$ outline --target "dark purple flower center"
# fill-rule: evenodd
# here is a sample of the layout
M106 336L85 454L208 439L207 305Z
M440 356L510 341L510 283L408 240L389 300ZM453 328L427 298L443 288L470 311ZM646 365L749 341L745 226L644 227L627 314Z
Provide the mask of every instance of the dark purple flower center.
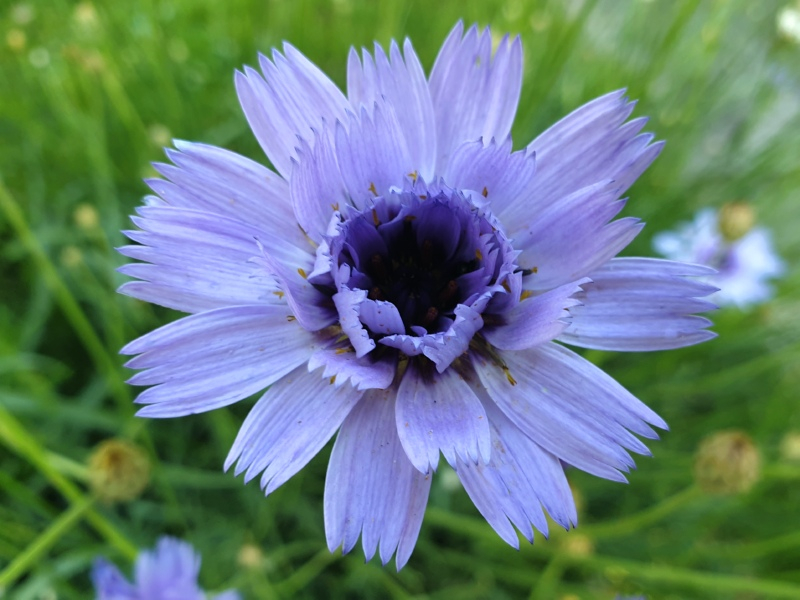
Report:
M490 214L477 208L457 191L443 191L433 195L403 192L376 198L372 206L362 211L350 208L334 228L336 232L322 251L329 252L331 278L343 328L362 355L378 342L412 355L425 353L425 344L442 343L442 336L459 338L458 343L466 348L472 336L482 325L481 313L492 308L504 310L518 301L518 286L510 283L516 276L513 249ZM516 299L511 289L517 289Z

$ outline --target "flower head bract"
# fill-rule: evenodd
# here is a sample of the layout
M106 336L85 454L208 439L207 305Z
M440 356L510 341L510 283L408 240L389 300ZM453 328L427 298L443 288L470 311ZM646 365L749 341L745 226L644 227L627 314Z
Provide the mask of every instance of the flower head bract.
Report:
M703 297L715 289L691 279L711 272L706 267L646 258L614 258L644 227L635 217L614 218L624 206L623 193L660 153L663 144L640 132L647 119L629 119L634 107L619 90L588 103L548 129L522 150L513 151L509 135L522 83L522 42L505 36L493 54L491 33L458 24L448 36L427 78L409 41L348 56L347 97L291 44L260 59L261 74L250 67L236 73L236 89L249 124L277 172L221 148L181 141L167 153L173 164L156 165L164 178L149 182L154 192L134 220L139 229L126 234L137 243L120 251L139 262L121 269L140 280L123 285L122 293L193 314L128 344L134 384L152 386L137 397L144 417L176 417L223 407L268 388L245 420L224 465L271 492L297 472L336 434L325 485L324 512L328 546L350 551L361 535L365 555L406 564L416 541L440 452L454 469L480 512L506 542L518 545L515 527L531 542L534 528L547 533L544 511L567 529L578 520L561 461L602 477L621 481L634 463L629 453L649 453L638 437L653 438L665 422L611 378L562 344L623 351L673 349L710 339L709 320L691 314L713 308Z

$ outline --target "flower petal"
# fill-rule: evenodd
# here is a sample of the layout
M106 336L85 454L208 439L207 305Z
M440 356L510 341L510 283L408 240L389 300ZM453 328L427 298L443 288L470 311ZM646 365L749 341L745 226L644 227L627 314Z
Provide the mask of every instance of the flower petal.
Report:
M584 359L557 344L549 343L530 350L498 353L502 365L476 357L473 362L480 379L491 397L512 422L541 447L574 466L600 477L626 481L620 471L627 471L635 465L625 448L641 454L649 454L647 448L627 430L649 437L656 436L644 421L666 428L665 423L659 417L603 372Z
M150 405L140 410L138 415L152 417L170 417L198 413L231 404L267 387L307 360L318 344L314 336L303 329L292 318L288 307L264 305L223 308L189 316L164 326L130 343L121 350L121 354L140 354L126 363L129 368L145 370L133 376L129 382L136 385L156 385L139 394L136 403Z
M290 182L292 203L297 221L302 229L317 243L321 242L329 227L334 214L347 200L345 186L337 165L332 133L324 122L320 130L314 130L312 144L303 139L299 144Z
M99 600L111 599L116 600L138 600L139 596L138 592L135 586L128 582L118 568L103 558L98 558L93 563L91 573L91 578Z
M338 435L331 455L325 487L324 507L327 542L331 552L341 545L344 553L350 552L361 533L366 560L372 558L379 544L382 563L386 564L396 550L396 563L398 570L404 566L412 551L419 533L431 483L431 476L416 470L408 459L398 438L394 420L395 408L394 393L390 391L373 391L367 393L345 420Z
M352 47L348 59L348 96L354 108L359 111L362 105L371 110L376 101L383 99L394 109L400 128L405 136L412 165L426 181L433 179L436 154L436 125L432 101L424 72L410 41L405 39L402 55L396 42L392 40L388 59L380 44L375 43L374 60L366 50L362 50L363 66L356 50Z
M528 153L536 152L537 174L528 191L528 201L508 205L497 217L512 226L507 233L517 238L515 223L525 224L536 218L541 211L560 199L601 181L613 179L620 196L660 153L664 143L650 144L653 136L649 134L637 135L648 120L640 117L622 125L630 115L635 105L624 97L624 90L619 90L596 99L574 111L536 138L527 148Z
M633 240L643 226L638 219L627 217L608 223L624 206L624 201L618 200L618 192L610 181L600 183L584 188L545 207L516 234L515 246L521 253L517 262L522 268L532 271L531 275L523 278L523 288L538 291L546 290L580 279L612 258Z
M263 253L251 261L261 266L264 273L273 277L282 291L295 317L302 327L310 331L317 331L334 324L336 320L336 313L329 298L313 286L307 279L307 271L301 267L293 269L283 261L275 257L258 241ZM288 263L296 266L298 263Z
M285 56L274 49L271 60L261 54L259 60L264 76L247 66L243 72L237 71L235 78L236 87L240 102L252 130L276 170L288 180L292 169L291 163L298 137L306 139L311 135L311 130L319 127L323 120L332 123L344 119L349 103L333 82L294 47L284 43Z
M137 598L179 597L188 600L202 600L205 596L198 584L198 579L201 560L199 555L190 544L174 538L161 537L154 550L140 553L135 564L135 580L138 593Z
M588 280L585 279L570 283L522 301L509 311L500 317L505 321L502 325L484 328L482 332L486 340L495 347L507 350L520 350L533 347L556 338L567 328L572 309L580 302L573 297Z
M402 185L404 178L415 170L401 125L392 107L385 102L376 102L370 115L365 107L361 108L358 116L351 114L347 122L347 130L342 123L337 123L335 135L336 151L339 167L350 197L356 207L360 210L365 209L375 197L387 195L392 187Z
M469 190L476 205L482 205L486 202L490 202L492 211L496 214L501 213L505 207L516 204L529 196L529 190L535 178L535 154L527 151L511 152L511 139L498 143L493 139L489 142L482 140L465 142L455 149L445 171L444 178L448 185L463 191Z
M367 292L363 290L351 290L344 288L332 296L339 316L339 321L343 331L348 337L352 346L356 353L356 357L360 358L371 352L376 346L375 341L371 339L368 332L359 319L360 305L367 300Z
M691 314L715 309L713 303L699 298L715 292L715 287L685 278L692 276L708 276L713 270L701 266L656 259L640 258L616 258L590 274L591 281L575 297L582 305L570 309L571 322L559 339L564 342L583 347L619 351L640 351L673 349L698 343L713 338L716 334L705 329L712 323L708 320Z
M349 386L335 386L318 371L310 372L304 367L300 367L274 384L259 400L247 416L226 459L224 469L229 469L236 461L235 476L247 471L244 478L246 483L263 471L260 484L267 494L271 493L306 465L331 438L347 415L363 394Z
M390 386L394 379L397 365L397 358L395 354L387 354L379 358L371 353L359 358L348 341L344 340L324 347L314 352L309 360L308 366L309 370L314 370L321 366L325 367L323 377L334 377L335 385L339 386L349 381L351 385L359 390L376 389L384 389Z
M513 523L529 542L533 541L532 524L547 537L549 527L542 511L542 504L555 521L567 529L573 524L577 524L577 513L571 491L560 462L557 457L544 450L524 434L488 397L484 403L489 420L492 439L492 457L487 465L459 462L457 472L468 494L480 512L504 540L518 549L518 537L508 523Z
M470 462L488 461L491 451L489 430L485 410L467 383L452 368L440 373L422 373L414 361L410 363L398 388L396 410L397 429L401 443L413 465L422 473L437 469L440 449L451 466L455 467L457 456Z
M519 99L522 80L522 46L518 36L512 41L505 35L492 58L492 36L488 27L480 34L474 25L463 35L463 23L459 21L443 44L430 75L430 91L432 96L437 128L437 172L444 172L454 150L465 141L474 141L479 139L504 141L509 134Z
M460 356L468 350L470 341L478 330L483 326L483 320L479 311L469 306L458 304L454 310L456 318L448 330L442 334L427 335L423 337L424 345L423 354L436 364L437 372L442 373Z
M335 386L318 371L310 372L304 367L299 367L267 390L248 414L225 461L226 472L236 462L235 476L245 472L245 484L263 471L261 478L261 487L266 494L271 494L308 463L328 442L363 394L349 386Z
M121 247L119 252L131 258L146 261L151 264L132 263L120 267L118 271L145 281L125 284L119 289L121 293L186 312L197 312L234 305L275 302L277 288L272 280L254 277L254 267L250 261L258 252L257 238L266 239L269 249L281 259L308 268L313 264L313 256L304 251L239 220L207 212L174 207L143 206L139 208L140 217L132 218L141 231L125 231L128 237L142 245Z
M269 169L249 159L224 149L209 145L175 140L176 150L167 150L167 155L176 166L158 163L153 166L172 183L152 179L155 189L169 205L206 211L241 221L268 233L272 237L310 252L310 246L298 228L287 226L294 218L289 198L289 190L286 181Z

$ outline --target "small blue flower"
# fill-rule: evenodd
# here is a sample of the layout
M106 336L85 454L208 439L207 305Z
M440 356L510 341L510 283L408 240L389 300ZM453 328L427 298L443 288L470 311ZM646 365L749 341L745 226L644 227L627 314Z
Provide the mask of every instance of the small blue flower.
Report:
M720 212L707 208L698 212L693 222L680 224L675 231L658 233L653 240L653 246L656 251L669 259L703 264L716 269L716 273L705 278L708 283L719 288L709 299L723 306L735 306L744 310L773 298L774 290L768 280L781 276L785 270L785 265L775 251L769 230L762 227L754 227L735 239L726 239L720 228Z
M407 562L417 539L440 452L455 470L478 509L504 540L518 547L515 526L532 542L534 528L548 532L543 509L565 529L578 521L561 460L600 477L621 481L634 464L629 452L649 454L635 434L654 440L665 422L602 371L561 344L628 352L677 348L710 339L709 320L691 314L713 308L703 297L715 289L691 279L712 272L704 267L648 258L614 258L644 227L635 217L612 220L624 207L623 193L659 154L663 145L641 131L647 119L628 120L634 107L621 90L600 97L561 120L520 151L513 151L509 134L519 99L523 71L521 41L504 37L493 54L491 32L456 24L427 78L409 41L348 56L347 96L291 45L260 58L261 73L249 68L235 74L236 91L252 129L277 172L220 148L182 141L166 153L174 164L155 165L164 178L148 182L155 192L133 220L140 229L125 233L137 243L119 251L139 261L120 270L140 280L122 285L121 293L193 314L130 343L121 352L134 355L127 366L141 370L129 382L150 387L137 398L143 417L177 417L223 407L269 388L249 413L224 465L249 480L258 476L267 495L300 470L337 433L325 484L324 511L328 546L348 552L361 537L367 559L378 553L385 564L395 552L398 569Z
M97 600L242 600L236 591L227 591L210 597L198 587L198 577L200 565L200 557L189 544L170 537L162 537L152 552L144 551L137 557L133 584L129 582L115 566L102 558L96 559L92 571L92 579L97 595Z

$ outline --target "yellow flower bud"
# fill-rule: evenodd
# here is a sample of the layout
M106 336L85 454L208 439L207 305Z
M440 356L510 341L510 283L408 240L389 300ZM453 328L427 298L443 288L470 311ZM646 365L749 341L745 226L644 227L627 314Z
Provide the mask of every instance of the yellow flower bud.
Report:
M744 493L750 490L760 477L760 456L758 450L748 435L739 431L721 431L713 434L705 439L701 444L696 455L694 469L696 482L702 490L709 493L724 494Z
M734 202L723 205L719 212L719 230L725 240L731 242L738 240L748 233L752 228L755 223L755 212L751 206L744 202Z
M94 494L101 500L107 502L122 502L131 500L139 496L148 484L150 472L150 463L142 449L130 442L117 439L111 439L103 442L95 449L89 459L89 484Z

